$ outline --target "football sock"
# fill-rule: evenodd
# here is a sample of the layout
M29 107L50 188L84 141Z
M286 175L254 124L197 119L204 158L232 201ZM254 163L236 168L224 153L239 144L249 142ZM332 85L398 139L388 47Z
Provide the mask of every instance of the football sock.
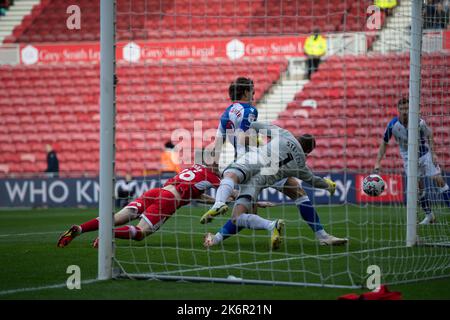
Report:
M138 227L132 226L125 226L118 228L114 229L114 234L115 238L127 239L142 240L143 236L142 230Z
M423 192L419 199L420 204L426 215L432 214L430 204L430 202L426 193L427 192Z
M312 231L316 233L317 232L324 229L320 221L320 219L311 202L308 197L309 196L303 196L295 201L295 202L300 213L302 217L312 230Z
M271 230L274 228L276 221L273 221L265 219L257 215L253 214L241 214L237 219L235 224L239 227L243 227L248 229L259 230L263 229L266 230Z
M223 241L235 234L239 233L243 228L244 227L239 227L234 224L231 220L231 219L226 222L215 236L215 243L218 243Z
M99 228L99 222L98 218L97 218L90 220L80 225L81 229L81 233L89 232L98 230Z
M445 186L439 189L439 191L442 195L447 206L450 207L450 189L447 183Z
M216 195L215 205L219 203L226 203L227 199L231 196L234 189L234 180L228 177L224 177L221 181L220 185L217 190Z

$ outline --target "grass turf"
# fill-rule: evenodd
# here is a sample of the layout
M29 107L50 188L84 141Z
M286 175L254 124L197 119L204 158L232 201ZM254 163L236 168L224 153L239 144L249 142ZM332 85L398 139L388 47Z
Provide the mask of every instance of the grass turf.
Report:
M158 232L141 242L117 241L117 258L129 273L144 273L154 271L167 274L224 278L231 274L246 279L254 279L347 285L351 283L358 285L365 283L367 265L379 264L383 274L382 282L409 280L420 277L449 275L449 248L432 247L403 248L404 238L403 213L393 209L372 207L337 206L319 208L321 218L328 231L339 236L347 236L350 240L349 247L318 247L308 226L299 219L295 207L284 207L283 217L287 222L286 236L280 251L276 252L269 250L269 235L264 231L245 230L218 247L207 251L202 248L202 236L207 231L214 232L227 218L221 217L209 225L199 225L198 220L204 208L185 208L168 221ZM82 290L68 290L64 284L69 276L66 272L68 265L80 266L82 280L95 279L97 274L97 251L89 246L97 233L84 234L65 249L56 248L56 241L60 233L73 224L79 224L96 216L96 210L66 209L0 211L0 251L2 272L0 276L0 299L284 299L335 299L340 295L352 292L361 293L368 289L276 286L158 281L114 280L81 284ZM395 284L388 286L392 290L401 291L405 299L450 299L450 278L407 284ZM439 225L422 227L418 230L424 239L431 238L438 240L444 237L448 238L447 217L443 216ZM261 215L273 219L279 216L280 207L263 210ZM380 251L370 251L373 247ZM60 287L47 288L53 285Z

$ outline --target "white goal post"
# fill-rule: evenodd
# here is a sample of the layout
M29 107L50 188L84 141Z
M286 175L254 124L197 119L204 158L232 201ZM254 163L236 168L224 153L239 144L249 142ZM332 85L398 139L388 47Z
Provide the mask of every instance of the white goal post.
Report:
M100 39L101 52L100 69L100 186L99 209L99 240L98 263L98 279L105 280L112 278L112 269L114 253L113 244L113 220L114 208L115 156L115 103L116 99L115 94L115 18L115 0L100 0L100 21L101 25L100 30L101 34Z

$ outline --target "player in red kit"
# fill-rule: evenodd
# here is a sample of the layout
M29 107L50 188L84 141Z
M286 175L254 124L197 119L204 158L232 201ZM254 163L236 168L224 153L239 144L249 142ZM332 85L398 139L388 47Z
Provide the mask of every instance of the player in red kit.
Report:
M155 188L147 191L142 195L131 202L121 210L114 215L114 225L117 226L123 225L132 220L141 219L137 226L128 225L114 229L114 234L116 238L140 240L157 231L166 220L175 213L177 209L188 204L194 199L202 201L206 203L214 203L214 198L203 193L211 187L217 188L220 183L220 178L214 170L202 165L196 164L189 168L184 170L174 177L168 180L162 188ZM98 217L80 225L75 225L61 235L57 244L58 247L65 247L76 237L83 233L98 230L99 226ZM94 242L94 248L98 243L97 238Z

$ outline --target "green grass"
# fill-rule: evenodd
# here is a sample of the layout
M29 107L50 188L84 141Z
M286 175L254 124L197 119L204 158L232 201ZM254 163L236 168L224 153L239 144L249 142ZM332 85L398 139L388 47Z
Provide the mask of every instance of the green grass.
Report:
M269 234L265 231L244 230L239 235L229 239L221 246L206 251L201 245L204 232L214 232L226 221L226 217L221 217L209 225L199 225L198 220L204 208L185 208L168 221L158 232L141 242L120 240L116 242L116 257L128 273L148 273L225 278L230 275L247 279L261 279L288 282L345 285L360 285L365 283L367 266L374 264L379 265L382 271L382 282L392 282L407 281L421 278L446 276L450 274L450 249L439 247L426 247L404 248L404 212L390 208L339 206L319 208L321 219L329 232L339 236L350 237L349 247L322 247L318 246L308 226L300 220L294 207L283 207L283 217L287 222L285 238L281 250L274 252L270 251ZM268 286L196 282L116 280L88 283L82 283L82 290L69 290L64 285L69 276L66 272L68 265L80 266L82 281L95 279L97 275L97 251L89 246L98 233L84 234L65 249L56 248L56 242L60 233L71 225L81 223L96 216L96 210L66 209L29 210L0 211L0 299L285 299L335 299L342 294L364 292L368 289L308 287L304 286ZM391 284L389 289L401 291L405 299L450 299L450 278L402 284ZM430 241L449 240L448 215L442 215L438 225L420 227L418 231L421 238ZM281 207L260 212L262 216L273 219L280 216ZM44 288L53 285L63 285L57 288Z

